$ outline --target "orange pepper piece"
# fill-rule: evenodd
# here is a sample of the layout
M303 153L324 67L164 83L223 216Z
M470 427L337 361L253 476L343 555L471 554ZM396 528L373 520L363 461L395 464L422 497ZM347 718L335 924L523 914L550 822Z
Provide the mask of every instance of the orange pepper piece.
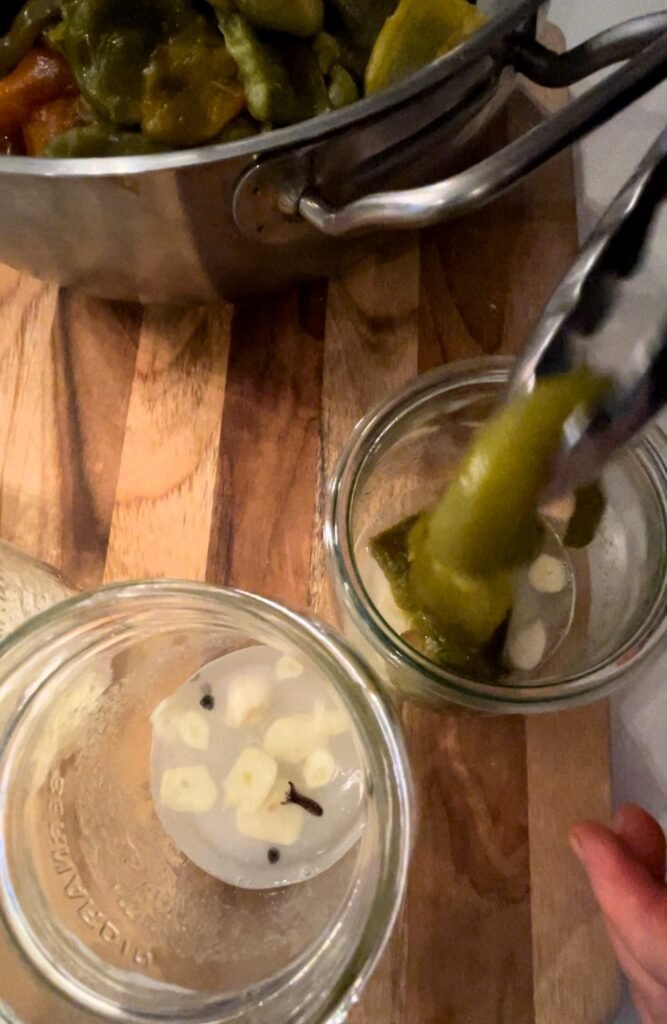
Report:
M0 134L10 136L19 130L34 108L60 96L78 94L78 89L75 80L64 58L54 52L39 48L35 48L26 55L12 72L0 81Z

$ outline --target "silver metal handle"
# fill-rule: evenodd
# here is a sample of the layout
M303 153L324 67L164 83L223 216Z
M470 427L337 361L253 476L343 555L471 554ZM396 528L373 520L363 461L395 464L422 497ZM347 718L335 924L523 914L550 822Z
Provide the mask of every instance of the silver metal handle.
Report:
M630 55L635 55L625 65L556 114L475 166L438 183L414 189L372 194L336 210L314 193L306 191L291 209L324 234L335 237L357 234L371 229L422 228L484 205L497 197L521 178L571 143L601 124L658 84L667 76L667 11L644 18L633 19L603 33L567 54L544 57L550 51L517 42L515 61L518 67L539 82L559 85L570 82ZM285 214L290 203L286 196Z
M555 88L569 86L615 63L631 59L667 30L667 12L659 12L652 14L633 18L602 31L571 50L558 54L540 44L530 37L520 37L513 61L515 68L539 85Z
M531 392L538 378L567 372L581 364L595 366L596 349L606 324L615 314L628 282L641 265L655 214L667 197L667 130L663 131L602 217L578 257L551 298L530 341L514 369L509 394ZM663 321L651 335L649 344L619 351L613 368L606 361L603 370L612 385L588 418L577 415L566 426L563 446L554 470L549 496L567 492L597 477L601 468L617 449L630 441L667 403L667 321ZM632 339L632 324L628 325L628 337Z

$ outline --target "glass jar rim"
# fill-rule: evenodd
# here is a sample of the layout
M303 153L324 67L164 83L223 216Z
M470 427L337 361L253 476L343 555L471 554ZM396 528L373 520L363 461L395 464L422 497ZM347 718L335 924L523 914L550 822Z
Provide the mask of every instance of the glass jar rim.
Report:
M278 632L335 679L345 697L363 741L373 782L373 793L383 824L375 889L368 903L362 927L345 947L345 956L323 1000L299 1017L300 1024L313 1024L347 1008L356 999L381 955L391 933L405 890L412 839L412 791L409 765L397 714L369 666L339 634L317 619L306 618L275 601L239 590L174 579L159 579L106 585L92 592L71 597L22 624L0 643L0 679L6 684L34 653L45 650L45 645L65 643L70 629L80 630L86 622L113 607L120 613L131 610L132 601L205 601L212 612L221 611L252 636L252 624L259 622ZM278 973L241 990L208 998L201 992L200 1012L183 1014L182 1006L173 1016L161 1012L161 1019L219 1022L240 1020L249 1005L270 1001L298 983L303 973L318 969L309 958L324 939L320 937ZM143 1014L124 1013L122 1008L81 988L77 982L62 978L42 951L27 950L8 913L4 890L8 878L4 851L0 856L0 879L4 882L0 899L0 917L12 942L26 959L69 1000L103 1018L143 1020ZM4 802L2 765L10 739L26 707L48 682L48 677L29 684L6 727L0 729L0 807ZM351 898L348 892L340 917ZM0 835L5 828L0 820Z
M511 712L536 713L598 699L613 691L629 668L641 664L667 635L667 573L663 575L662 585L641 628L601 664L589 670L565 674L556 681L526 680L512 686L475 680L448 667L441 667L416 650L385 622L368 594L358 567L353 540L352 517L357 487L367 464L382 447L387 437L399 432L399 425L440 394L444 396L473 385L506 385L515 360L514 356L496 355L460 360L423 373L386 397L358 422L335 465L327 489L323 536L331 570L348 612L369 643L396 667L418 672L423 680L424 697L439 702L445 698L466 707L496 711L501 703ZM654 423L631 448L658 493L667 493L666 433ZM664 499L661 508L664 530L667 535L667 513ZM662 487L657 486L657 477L662 476Z

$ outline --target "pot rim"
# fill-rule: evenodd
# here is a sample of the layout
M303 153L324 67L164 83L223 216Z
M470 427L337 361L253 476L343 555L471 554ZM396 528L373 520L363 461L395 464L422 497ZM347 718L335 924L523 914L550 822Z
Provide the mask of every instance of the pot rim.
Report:
M505 10L490 18L488 22L463 44L384 92L358 101L345 108L257 136L235 142L213 144L165 153L115 157L51 158L4 155L0 161L0 176L77 178L82 177L130 176L200 166L238 158L264 155L300 145L313 144L344 130L386 114L414 100L421 94L432 90L489 52L494 39L506 37L517 24L537 11L543 0L513 0Z

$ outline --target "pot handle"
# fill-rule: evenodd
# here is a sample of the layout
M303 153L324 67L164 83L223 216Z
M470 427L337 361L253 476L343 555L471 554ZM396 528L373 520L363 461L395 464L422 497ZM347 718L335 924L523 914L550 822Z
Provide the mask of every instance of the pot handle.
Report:
M572 83L610 64L627 59L623 66L558 112L481 162L441 182L408 190L383 192L366 196L338 209L333 208L313 191L306 190L296 197L287 186L277 200L282 225L302 218L327 236L339 237L357 234L372 229L422 228L482 206L497 197L521 178L567 146L607 120L658 84L667 76L667 11L624 22L595 36L567 53L557 54L524 37L517 37L512 56L514 66L537 84L560 87ZM278 241L279 231L274 239L270 230L262 234L262 242ZM260 164L253 173L263 171Z
M379 193L357 200L337 210L312 193L307 192L299 198L295 212L325 234L338 237L376 228L423 228L463 212L476 209L494 199L521 178L568 145L601 124L663 80L667 74L667 11L656 15L632 19L594 37L568 53L557 55L533 42L517 39L514 57L515 67L540 85L564 85L578 80L610 63L635 55L628 63L557 113L499 151L470 168L439 183L409 190Z

